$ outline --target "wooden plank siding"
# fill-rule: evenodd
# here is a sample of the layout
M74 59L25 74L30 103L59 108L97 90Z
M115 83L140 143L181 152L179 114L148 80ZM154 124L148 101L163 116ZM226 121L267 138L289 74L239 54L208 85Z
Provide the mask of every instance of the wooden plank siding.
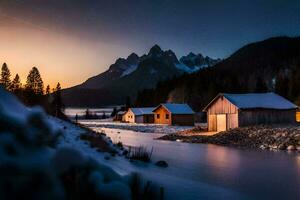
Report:
M159 124L177 125L184 126L194 126L194 114L173 114L167 110L164 106L159 106L154 112L154 123Z
M221 96L220 98L216 99L216 101L208 108L207 113L208 131L217 131L217 115L220 114L226 114L226 125L227 129L235 128L238 127L238 108L230 102L225 98Z
M234 114L238 113L238 108L230 102L225 98L221 96L221 97L216 100L209 108L207 113L208 115L211 114Z
M208 131L216 131L217 129L217 115L213 114L209 114L208 116L207 114L208 120L207 119L208 126Z
M295 116L297 111L293 110L288 110L258 109L252 109L250 110L240 110L239 113L239 122L240 126L245 126L263 124L286 123L295 123L296 121Z
M300 122L300 111L297 111L296 114L296 122Z
M134 123L135 121L135 116L133 112L129 109L124 115L124 121L127 122Z
M154 123L154 114L146 114L144 115L143 116L143 123Z
M172 123L172 116L170 112L165 108L163 106L159 107L159 108L155 110L154 119L154 123L159 124L166 124L171 125ZM167 120L167 115L169 116Z
M171 121L172 125L191 126L194 126L194 115L192 114L173 114L171 115L172 123Z

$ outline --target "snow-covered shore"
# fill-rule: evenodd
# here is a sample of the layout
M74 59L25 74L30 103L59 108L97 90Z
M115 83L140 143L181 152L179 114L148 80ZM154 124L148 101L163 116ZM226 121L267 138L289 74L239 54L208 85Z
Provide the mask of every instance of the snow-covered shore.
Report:
M144 182L140 182L136 184L139 178L129 170L124 171L120 170L116 167L112 168L104 158L106 154L90 147L88 143L80 139L80 135L90 131L73 124L47 115L40 107L29 108L20 103L16 97L0 88L0 193L1 199L58 199L62 200L67 199L73 199L76 195L76 199L139 199L145 196L159 194L149 190L146 193L143 188ZM115 147L105 136L99 135L111 149ZM123 166L130 162L121 157L117 162Z
M107 121L97 120L80 120L79 123L86 125L92 128L105 128L118 129L129 130L137 132L150 133L171 134L176 133L180 131L188 130L194 127L189 126L173 126L157 124L150 124L124 123Z

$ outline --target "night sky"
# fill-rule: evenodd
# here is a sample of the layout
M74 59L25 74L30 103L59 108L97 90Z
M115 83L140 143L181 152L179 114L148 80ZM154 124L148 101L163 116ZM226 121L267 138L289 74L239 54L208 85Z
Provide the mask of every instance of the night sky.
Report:
M24 80L30 68L35 65L39 67L46 82L53 84L57 81L61 81L64 87L80 83L90 76L98 74L106 69L117 57L125 57L133 51L140 55L146 53L153 44L158 44L164 49L172 49L179 57L192 51L213 57L226 58L236 50L245 44L275 36L300 36L300 1L272 0L239 0L208 0L189 0L110 0L105 1L99 0L0 0L0 62L7 62L13 73L19 72Z

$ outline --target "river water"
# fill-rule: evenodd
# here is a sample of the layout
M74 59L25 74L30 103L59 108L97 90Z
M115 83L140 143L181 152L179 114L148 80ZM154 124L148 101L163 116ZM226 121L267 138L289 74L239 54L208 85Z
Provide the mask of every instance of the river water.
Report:
M158 169L158 167L149 167L146 169L135 169L147 175L151 178L155 177L158 182L163 182L166 188L166 195L170 198L176 196L176 199L300 199L300 153L275 152L254 150L245 150L220 146L203 144L192 144L177 142L154 140L161 135L153 133L142 133L125 130L102 128L109 137L115 142L121 141L123 144L133 146L145 146L150 150L153 146L153 162L160 160L166 160L170 167L164 169ZM91 128L99 131L100 129L91 125Z

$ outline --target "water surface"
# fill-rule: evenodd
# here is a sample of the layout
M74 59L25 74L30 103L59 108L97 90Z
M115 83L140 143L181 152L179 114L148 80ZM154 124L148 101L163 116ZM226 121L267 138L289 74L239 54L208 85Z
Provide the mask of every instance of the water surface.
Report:
M252 150L244 150L213 145L201 144L192 144L177 142L153 140L162 134L148 133L140 133L132 131L102 128L108 136L115 142L121 141L124 145L138 146L143 145L149 149L154 148L152 161L163 160L167 161L170 166L166 169L159 169L148 168L147 174L157 175L157 179L169 179L171 184L166 187L171 191L175 192L178 199L197 199L201 198L210 199L300 199L300 153L275 152ZM102 129L94 127L98 131Z

